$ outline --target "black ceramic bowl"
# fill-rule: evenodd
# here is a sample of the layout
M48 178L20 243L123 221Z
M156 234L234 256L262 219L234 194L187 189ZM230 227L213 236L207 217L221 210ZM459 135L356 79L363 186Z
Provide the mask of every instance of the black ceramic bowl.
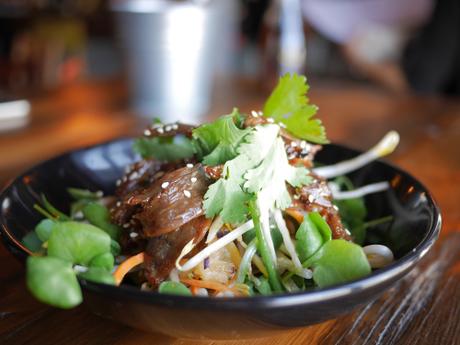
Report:
M357 186L383 180L391 181L392 189L384 193L375 194L366 198L370 219L388 215L394 215L394 221L368 232L367 243L382 243L393 249L397 260L386 268L375 271L369 276L350 283L303 293L285 294L267 297L237 298L207 298L174 296L142 291L129 286L116 287L81 281L84 292L84 303L97 314L143 330L159 332L182 338L205 338L218 339L269 336L274 332L309 325L339 316L376 298L411 270L432 246L439 233L441 221L439 210L429 193L418 181L403 171L379 160L350 175ZM2 238L10 251L23 261L28 253L20 243L21 238L32 230L41 217L33 208L42 193L62 209L68 208L70 201L66 187L78 187L104 191L107 195L114 191L115 182L123 173L125 166L139 159L131 152L131 140L122 139L65 154L36 166L17 178L4 189L0 196L1 213L0 218ZM359 152L336 145L326 145L317 160L322 163L331 163L355 156Z

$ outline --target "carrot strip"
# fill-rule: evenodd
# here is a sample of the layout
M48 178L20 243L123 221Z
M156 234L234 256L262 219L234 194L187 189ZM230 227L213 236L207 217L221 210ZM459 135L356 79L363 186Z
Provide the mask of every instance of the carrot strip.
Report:
M289 208L285 209L285 211L287 214L293 218L300 224L303 222L304 215L302 212L295 208Z
M130 257L121 263L117 268L113 274L115 280L116 286L120 285L123 279L128 272L133 268L143 263L144 261L144 252L140 252L140 253Z
M198 288L203 288L213 290L218 293L218 292L229 291L233 292L235 296L244 296L250 294L246 287L241 284L230 287L221 283L216 282L212 281L208 281L193 279L181 279L181 282L190 286L191 289Z

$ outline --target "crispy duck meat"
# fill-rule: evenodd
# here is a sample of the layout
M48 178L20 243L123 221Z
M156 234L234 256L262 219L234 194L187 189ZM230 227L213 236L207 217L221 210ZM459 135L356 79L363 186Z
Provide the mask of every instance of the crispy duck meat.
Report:
M190 221L179 228L175 231L164 234L157 237L153 237L149 239L145 253L145 277L151 286L155 288L168 277L171 271L175 267L175 263L185 245L193 239L195 243L199 243L203 238L211 223L211 220L201 216Z
M202 202L205 193L211 181L209 180L204 172L201 164L189 165L167 172L153 181L149 187L127 193L112 210L112 220L124 228L128 228L136 231L142 237L152 237L171 232L179 228L186 223L203 214Z
M332 193L327 184L327 181L317 176L312 175L313 179L314 179L312 183L295 189L295 191L290 190L293 195L293 206L309 212L317 211L323 216L330 227L332 231L332 237L335 239L339 239L352 240L351 236L346 230L342 224L338 210L332 201Z

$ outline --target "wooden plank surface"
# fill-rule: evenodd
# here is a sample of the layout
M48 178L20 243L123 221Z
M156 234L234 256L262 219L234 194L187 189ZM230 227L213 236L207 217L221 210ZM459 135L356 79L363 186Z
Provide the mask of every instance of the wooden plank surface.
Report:
M320 115L326 125L330 139L363 150L376 142L387 130L396 129L401 133L402 141L399 149L389 160L407 170L418 178L431 190L441 206L444 224L440 239L432 252L404 279L374 302L341 318L306 328L287 332L272 338L247 341L217 342L224 344L460 344L460 215L458 203L460 180L460 100L388 94L380 90L357 85L318 84L314 85L309 99L320 106ZM24 129L0 135L0 178L2 182L38 161L69 149L102 141L119 136L137 134L146 120L138 119L126 110L125 91L121 83L101 83L72 86L32 100L33 110L30 125ZM200 342L175 339L158 334L146 334L95 316L82 307L67 311L50 308L33 300L24 287L23 268L0 245L0 344L204 344ZM224 85L216 94L210 116L228 112L234 104L244 111L260 108L265 95L255 83L240 81L236 84Z

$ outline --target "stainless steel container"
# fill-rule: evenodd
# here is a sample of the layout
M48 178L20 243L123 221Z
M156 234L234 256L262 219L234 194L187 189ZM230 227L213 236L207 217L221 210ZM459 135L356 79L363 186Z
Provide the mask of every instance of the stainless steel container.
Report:
M115 11L120 41L127 65L132 104L135 111L144 116L157 117L166 122L178 120L189 123L197 123L209 107L214 68L216 43L218 38L217 7L215 1L127 0L129 1L112 1L111 8Z

